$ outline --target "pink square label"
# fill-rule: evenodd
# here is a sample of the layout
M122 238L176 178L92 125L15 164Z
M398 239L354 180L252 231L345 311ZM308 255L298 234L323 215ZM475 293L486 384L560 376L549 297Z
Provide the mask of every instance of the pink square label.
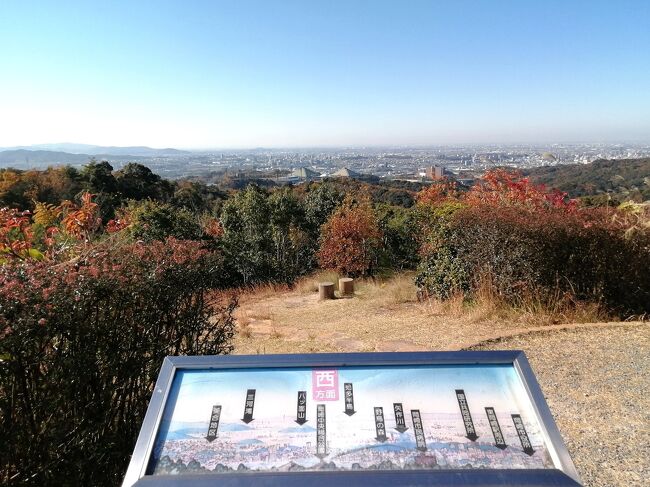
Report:
M339 397L338 376L338 371L335 369L320 369L316 370L312 370L312 382L313 400L320 401L337 401Z

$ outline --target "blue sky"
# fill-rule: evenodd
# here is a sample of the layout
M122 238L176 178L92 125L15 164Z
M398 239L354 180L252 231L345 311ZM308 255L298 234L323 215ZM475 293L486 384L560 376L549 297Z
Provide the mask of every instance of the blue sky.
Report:
M511 411L530 415L530 404L513 366L433 366L411 367L383 367L380 372L375 368L339 368L339 389L342 390L344 381L354 383L355 410L362 411L372 420L373 406L392 407L393 402L402 402L407 408L420 408L423 413L457 413L458 409L455 389L465 389L470 405L475 411L482 412L484 406L492 406L502 411ZM307 390L309 414L313 414L316 401L312 400L312 380L311 369L282 370L272 369L253 369L233 371L178 371L170 396L173 411L166 410L166 418L178 422L207 421L213 404L223 405L223 421L238 421L243 411L247 389L257 389L256 403L263 412L258 415L270 417L284 415L295 416L297 390ZM343 414L343 400L341 395L339 401L330 403L337 413Z
M54 142L211 148L474 143L493 142L650 141L650 1L584 1L378 1L244 1L20 1L1 0L0 5L0 146Z

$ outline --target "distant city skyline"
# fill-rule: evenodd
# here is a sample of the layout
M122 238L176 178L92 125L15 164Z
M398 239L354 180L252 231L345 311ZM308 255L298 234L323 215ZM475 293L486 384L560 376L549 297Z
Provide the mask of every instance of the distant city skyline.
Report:
M408 1L225 1L43 2L4 2L0 8L0 147L67 142L97 145L193 149L428 146L457 144L650 143L650 3L643 0L603 1Z

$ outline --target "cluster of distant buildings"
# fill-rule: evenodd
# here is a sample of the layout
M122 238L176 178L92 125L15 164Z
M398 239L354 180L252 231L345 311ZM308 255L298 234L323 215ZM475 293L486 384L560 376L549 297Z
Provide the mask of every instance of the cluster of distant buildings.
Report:
M337 178L338 177L356 179L360 179L362 175L348 168L342 168L330 174L324 174L307 167L297 167L288 175L282 178L277 178L282 181L294 183L301 182L317 181L327 177Z
M343 178L359 180L367 179L373 175L362 174L347 167L342 168L330 173L323 173L308 167L301 166L294 169L286 176L277 178L277 182L294 183L300 183L304 182L317 181L328 178ZM443 166L435 165L426 168L418 173L417 178L403 179L417 181L431 181L440 180L452 176L452 173Z
M279 182L296 183L313 181L317 181L328 177L331 178L339 178L362 179L363 175L346 167L340 169L331 173L322 173L307 167L297 167L288 175L278 179Z

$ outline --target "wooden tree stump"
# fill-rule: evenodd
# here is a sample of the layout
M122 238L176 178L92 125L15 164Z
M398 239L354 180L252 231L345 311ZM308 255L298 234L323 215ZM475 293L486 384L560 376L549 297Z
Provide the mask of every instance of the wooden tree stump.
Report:
M339 291L340 295L345 296L349 296L354 295L354 279L350 278L339 278Z
M319 300L335 299L334 290L334 282L320 282L319 285Z

